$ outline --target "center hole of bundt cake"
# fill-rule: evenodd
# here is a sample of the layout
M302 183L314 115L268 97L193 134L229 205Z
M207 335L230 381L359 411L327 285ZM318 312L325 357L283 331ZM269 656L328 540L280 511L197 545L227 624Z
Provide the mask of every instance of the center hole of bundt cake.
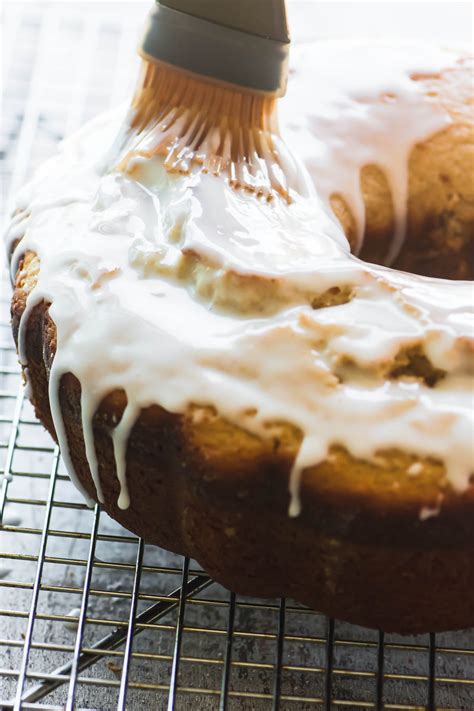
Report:
M365 207L365 228L361 247L356 250L357 238L356 221L347 203L341 195L332 195L331 200L332 208L342 225L351 245L351 250L364 261L391 267L395 269L424 276L456 280L474 280L474 208L470 202L456 191L449 174L439 173L429 179L433 189L420 191L416 198L409 194L405 226L397 224L390 187L386 175L377 165L367 165L361 171L360 184Z

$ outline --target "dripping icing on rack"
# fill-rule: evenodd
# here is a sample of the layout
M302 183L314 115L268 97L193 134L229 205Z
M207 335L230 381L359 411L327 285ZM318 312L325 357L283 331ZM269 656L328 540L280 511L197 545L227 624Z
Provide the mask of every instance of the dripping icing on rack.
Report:
M159 159L136 161L133 179L117 174L104 174L103 146L112 143L123 115L114 112L93 122L65 143L59 155L43 167L19 197L23 218L15 218L9 240L24 236L13 257L13 269L25 251L37 252L41 265L37 284L29 296L20 327L19 355L26 366L25 339L28 317L35 305L45 299L57 330L57 351L51 367L49 393L53 420L67 468L75 481L58 395L61 377L70 371L80 380L82 417L87 456L98 494L102 498L91 420L102 399L115 388L126 390L127 408L112 437L120 488L119 506L129 505L126 477L127 440L140 410L156 402L170 412L186 412L191 403L213 404L222 416L265 438L275 422L288 421L300 429L303 437L290 480L291 516L300 513L299 482L302 470L323 460L334 443L343 443L354 456L370 460L378 450L393 447L444 460L451 484L462 490L472 470L472 416L468 377L465 373L472 294L470 285L412 276L365 264L350 254L347 241L329 210L315 195L286 204L261 202L230 189L223 180L204 175L170 176ZM380 364L393 358L401 348L421 342L434 366L447 371L447 376L436 389L419 382L389 381L377 374ZM415 142L446 125L446 115L430 105L429 120L418 116L417 134L405 133L402 153L406 158ZM312 309L311 299L329 290L344 287L352 294L345 303L329 308ZM407 75L421 70L404 56L403 72L398 65L398 96L404 96ZM338 374L337 363L348 356L360 370L344 381ZM424 61L422 71L440 72L440 53ZM253 418L244 414L256 408Z

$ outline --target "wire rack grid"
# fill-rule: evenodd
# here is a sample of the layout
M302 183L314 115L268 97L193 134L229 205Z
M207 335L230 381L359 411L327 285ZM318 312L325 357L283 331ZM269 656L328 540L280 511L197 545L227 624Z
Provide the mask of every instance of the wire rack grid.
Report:
M146 705L154 709L372 709L474 709L474 632L408 638L386 635L328 619L293 602L241 598L217 585L193 562L152 547L120 528L97 508L88 510L66 475L58 451L35 418L24 394L9 326L9 287L3 278L0 311L0 446L2 461L0 488L0 709L139 709ZM133 52L137 27L145 11L142 3L114 3L113 17L106 3L83 4L78 2L33 4L7 2L3 18L4 118L0 139L3 203L11 206L10 198L37 164L51 153L58 140L93 115L125 98L134 73Z

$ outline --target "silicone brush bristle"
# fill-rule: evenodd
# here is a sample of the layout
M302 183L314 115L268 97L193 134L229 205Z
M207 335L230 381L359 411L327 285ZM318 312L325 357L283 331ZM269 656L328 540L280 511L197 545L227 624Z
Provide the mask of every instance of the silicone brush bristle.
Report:
M292 191L298 191L299 171L279 135L276 114L276 98L284 93L287 73L288 41L284 0L262 0L257 12L251 12L250 0L240 3L203 0L161 0L152 13L142 44L143 67L139 83L133 100L130 127L120 154L119 169L129 172L134 168L134 157L162 156L167 171L182 173L198 170L227 177L231 185L270 199L277 194L290 201Z
M150 158L156 155L163 157L165 167L169 172L188 173L194 169L218 175L226 175L233 187L246 190L269 199L276 194L289 199L296 168L278 133L275 97L248 91L242 88L210 82L167 66L145 61L142 70L142 77L133 101L133 116L128 137L123 148L119 168L128 173L133 167L133 158L137 156Z

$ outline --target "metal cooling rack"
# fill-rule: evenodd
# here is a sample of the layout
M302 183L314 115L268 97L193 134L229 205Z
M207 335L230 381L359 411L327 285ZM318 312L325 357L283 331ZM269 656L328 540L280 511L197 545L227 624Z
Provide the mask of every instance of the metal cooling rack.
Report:
M0 456L2 461L0 499L0 709L14 709L156 709L362 709L474 709L474 632L405 638L378 633L331 620L289 601L269 601L237 597L211 581L193 562L146 545L96 509L88 510L65 474L58 451L38 423L20 385L20 377L9 328L9 287L5 276L0 311ZM51 153L56 142L91 116L126 97L134 69L132 61L135 32L148 4L137 3L6 3L4 9L3 53L4 59L3 122L0 143L3 197L8 184L12 195L38 163Z

